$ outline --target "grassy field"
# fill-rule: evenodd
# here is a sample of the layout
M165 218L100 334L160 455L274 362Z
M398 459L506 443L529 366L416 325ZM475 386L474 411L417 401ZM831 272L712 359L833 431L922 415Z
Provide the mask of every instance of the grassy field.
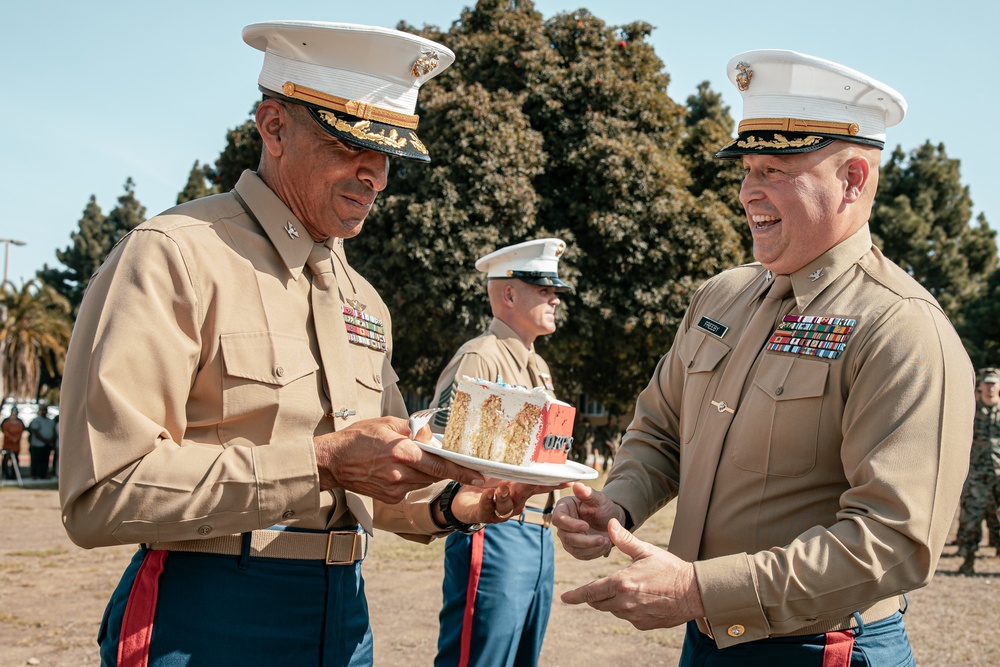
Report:
M94 638L106 602L134 548L124 546L86 551L73 546L61 528L57 492L52 489L21 489L6 486L0 490L0 667L31 665L75 667L100 664ZM1000 561L991 549L982 549L976 576L966 577L955 574L961 562L948 547L930 586L909 594L910 607L905 619L919 666L947 666L992 667L1000 663L992 630L1000 626ZM379 531L372 543L364 571L375 639L376 665L431 665L435 651L443 552L443 540L424 547ZM616 665L676 665L682 639L682 629L640 632L624 621L588 608L565 605L558 601L558 594L626 566L628 561L615 551L610 558L585 563L574 561L556 543L556 596L541 662L544 667ZM672 504L654 518L636 534L647 542L666 546L673 521Z

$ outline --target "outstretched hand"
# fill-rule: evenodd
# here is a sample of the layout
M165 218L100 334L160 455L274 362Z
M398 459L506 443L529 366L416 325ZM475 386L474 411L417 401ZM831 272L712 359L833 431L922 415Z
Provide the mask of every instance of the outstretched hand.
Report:
M573 485L573 495L560 499L553 510L553 524L557 529L558 536L567 552L581 560L588 560L610 554L613 544L607 530L608 522L614 518L620 523L625 520L625 511L604 494L578 482Z
M638 539L615 519L608 523L608 534L614 545L633 561L629 566L608 576L562 594L561 599L566 604L586 604L600 611L606 611L633 624L638 629L670 628L705 615L693 565L664 550Z
M455 496L452 503L452 512L456 519L465 523L498 523L511 519L517 519L523 511L525 503L531 496L565 487L566 483L556 486L545 486L511 482L487 477L483 487L468 487L463 485Z

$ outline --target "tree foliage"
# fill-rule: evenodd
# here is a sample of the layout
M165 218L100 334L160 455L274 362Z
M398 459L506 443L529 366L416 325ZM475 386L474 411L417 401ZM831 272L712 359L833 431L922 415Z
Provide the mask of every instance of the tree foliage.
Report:
M680 150L686 161L692 178L691 193L705 202L707 208L716 200L725 207L732 217L733 225L740 237L744 260L751 261L752 234L746 220L744 210L739 198L743 175L740 160L721 160L715 157L716 152L731 140L735 125L728 106L722 104L721 94L712 90L707 80L699 85L696 93L687 98L688 113L685 119L686 133Z
M12 396L17 400L28 400L36 397L43 366L50 377L61 373L72 326L69 301L51 287L36 279L24 283L19 290L5 286L0 295L2 302L0 324L0 358L2 362L2 388L4 396Z
M965 308L963 321L959 329L973 362L977 368L984 366L997 366L1000 359L1000 269L996 269L990 276L979 295Z
M396 335L395 363L407 388L430 393L440 370L462 341L481 332L489 313L482 276L473 269L475 259L503 245L554 234L569 244L559 269L576 288L560 310L560 331L536 344L555 367L563 396L583 392L610 403L628 404L647 381L657 358L666 350L692 291L708 276L743 257L731 210L718 196L697 194L684 152L687 111L665 93L669 79L647 39L653 28L642 21L614 28L582 9L543 20L530 1L483 0L465 11L446 33L429 27L420 33L449 45L459 57L455 65L421 90L421 135L434 160L430 165L400 164L363 234L347 243L350 258L383 292L393 313Z
M694 289L707 277L748 259L751 240L738 194L743 173L738 161L718 161L713 154L732 137L734 123L720 96L704 81L682 106L667 95L669 76L647 40L653 28L643 21L612 27L583 9L544 19L529 0L480 0L448 28L397 26L449 45L459 57L454 65L423 87L418 103L419 133L434 159L431 165L394 159L388 188L381 193L361 235L346 242L350 261L378 287L393 312L396 366L404 389L429 395L442 367L463 341L481 332L490 318L484 276L474 270L475 259L506 244L555 235L569 243L559 270L575 288L558 312L560 331L535 343L554 368L561 396L582 394L626 410L668 345ZM971 199L959 179L959 163L928 142L908 155L897 147L883 169L871 225L878 244L937 297L960 329L974 359L995 364L1000 348L1000 282L995 235L982 216L970 225ZM106 219L92 197L70 247L56 254L69 270L45 269L39 274L77 305L87 280L126 228L144 217L142 208L126 195ZM195 163L177 202L232 189L244 169L256 169L262 145L253 120L256 103L246 121L226 133L226 146L213 165Z
M56 257L65 269L44 265L37 275L45 283L51 286L69 301L73 314L77 312L89 279L100 266L114 245L126 234L145 219L145 209L134 196L135 183L129 177L124 184L124 192L118 199L117 206L104 216L93 194L84 209L76 231L71 234L71 244L64 249L56 251Z
M208 184L213 181L214 169L208 165L202 165L196 160L189 174L187 182L182 190L178 195L176 203L179 204L201 198L217 192L217 188Z
M261 156L262 142L254 120L256 109L260 102L256 102L250 111L248 120L227 132L226 145L213 167L205 166L205 177L212 185L212 192L229 192L234 188L244 170L257 168Z
M962 326L965 307L978 297L997 264L996 234L981 215L972 226L972 202L968 188L960 183L960 161L948 158L943 145L927 142L907 155L898 146L881 169L878 191L871 220L871 228L875 241L887 256L907 271L935 296L945 311L957 325Z

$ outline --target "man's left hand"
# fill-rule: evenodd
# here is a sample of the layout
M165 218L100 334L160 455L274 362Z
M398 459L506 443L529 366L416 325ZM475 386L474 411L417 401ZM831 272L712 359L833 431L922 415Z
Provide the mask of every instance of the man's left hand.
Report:
M613 518L608 525L609 534L615 546L633 561L628 567L603 578L562 594L560 599L567 604L586 603L595 609L608 612L631 623L638 629L670 628L705 615L692 564L682 560L670 553L638 539Z
M511 482L487 477L483 487L462 486L456 494L452 502L452 512L456 519L465 523L499 523L512 518L518 518L523 511L525 503L531 496L565 487L566 484L555 486L542 486Z

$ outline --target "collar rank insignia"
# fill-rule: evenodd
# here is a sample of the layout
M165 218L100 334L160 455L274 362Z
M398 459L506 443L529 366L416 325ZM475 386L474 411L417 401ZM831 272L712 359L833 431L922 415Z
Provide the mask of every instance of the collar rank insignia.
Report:
M856 319L813 316L786 315L766 344L766 350L831 359L837 359L846 348L848 339L857 323Z
M344 304L342 311L349 342L356 345L368 347L373 350L383 352L387 350L386 338L383 323L380 319Z
M701 329L721 339L727 332L729 327L728 326L715 321L707 317L702 317L696 326Z
M809 275L809 279L814 282L823 276L823 269L821 268L813 272Z
M299 234L296 228L292 225L291 221L287 221L284 230L288 234L290 238L294 239L299 237Z

